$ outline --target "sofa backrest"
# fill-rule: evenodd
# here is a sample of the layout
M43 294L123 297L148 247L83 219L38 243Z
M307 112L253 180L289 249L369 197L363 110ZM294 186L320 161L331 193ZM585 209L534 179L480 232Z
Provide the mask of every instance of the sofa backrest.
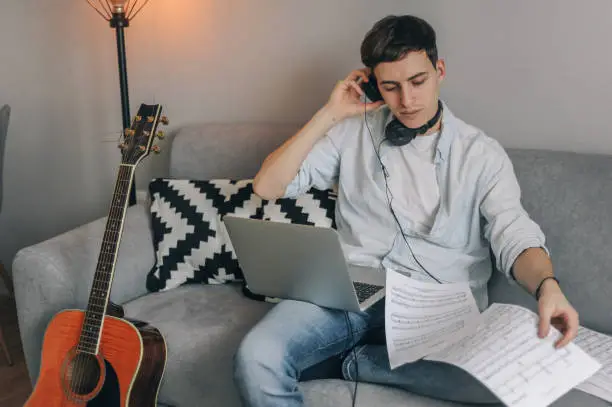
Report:
M541 226L547 238L547 244L551 252L555 274L560 279L563 290L580 315L581 324L612 335L612 235L612 156L526 149L507 149L521 187L523 205L532 218ZM495 273L489 284L490 301L516 303L537 311L537 303L520 288L509 285L499 273Z
M174 137L171 148L169 173L172 178L207 179L218 178L251 178L255 176L266 156L299 130L300 126L296 124L238 123L231 124L217 123L209 123L190 126L180 129Z
M607 248L612 241L612 156L522 149L507 149L523 192L523 204L530 215L543 228L553 259L554 269L568 298L580 313L581 322L591 328L612 334L612 248ZM174 178L206 179L217 178L253 178L266 156L299 129L299 124L240 123L236 124L213 123L195 125L181 129L173 138L170 161L170 176ZM521 288L509 284L499 272L495 272L489 284L490 302L503 302L523 305L535 311L538 304Z

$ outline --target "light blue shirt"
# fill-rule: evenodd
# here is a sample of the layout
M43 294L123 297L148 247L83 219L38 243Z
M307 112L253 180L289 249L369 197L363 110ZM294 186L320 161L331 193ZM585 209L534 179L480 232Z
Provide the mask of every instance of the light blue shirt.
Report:
M469 282L480 311L488 307L487 284L492 272L491 249L498 267L513 284L510 274L514 261L523 250L532 247L542 247L548 252L542 230L527 214L520 201L521 192L511 161L501 144L477 128L455 117L444 102L442 126L433 157L438 184L440 200L431 229L423 232L411 220L409 214L394 205L394 210L410 248L407 245L389 208L383 171L376 152L387 169L393 168L397 150L408 146L398 147L384 141L384 128L392 117L389 109L385 106L375 111L351 117L337 124L317 142L301 166L299 172L286 189L285 197L295 197L311 187L322 189L337 188L338 195L335 213L337 228L348 263L377 267L391 268L422 281L434 282L415 261L410 250L426 270L442 282ZM395 188L399 182L388 182ZM387 171L396 177L397 171ZM392 195L403 193L391 190ZM412 188L406 183L404 188Z

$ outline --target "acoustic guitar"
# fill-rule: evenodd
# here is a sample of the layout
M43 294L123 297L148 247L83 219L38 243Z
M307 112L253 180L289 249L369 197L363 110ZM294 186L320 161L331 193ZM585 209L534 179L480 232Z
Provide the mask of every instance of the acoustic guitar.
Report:
M39 378L30 397L25 403L26 407L48 407L97 406L101 407L156 406L158 393L166 363L166 343L161 333L154 327L144 322L124 318L123 309L109 301L113 276L128 203L128 196L133 183L136 166L152 152L159 152L159 147L153 145L154 138L163 138L163 132L157 132L158 123L167 124L167 118L161 116L162 106L142 104L130 128L125 130L120 145L122 156L97 264L86 310L65 310L54 315L45 332Z

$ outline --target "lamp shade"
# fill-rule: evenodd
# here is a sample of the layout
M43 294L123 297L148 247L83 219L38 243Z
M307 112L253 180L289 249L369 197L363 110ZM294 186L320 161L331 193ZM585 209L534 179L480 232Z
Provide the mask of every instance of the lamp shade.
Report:
M86 0L92 8L94 8L101 16L110 21L113 17L113 14L118 14L125 15L125 18L129 19L133 19L150 0Z

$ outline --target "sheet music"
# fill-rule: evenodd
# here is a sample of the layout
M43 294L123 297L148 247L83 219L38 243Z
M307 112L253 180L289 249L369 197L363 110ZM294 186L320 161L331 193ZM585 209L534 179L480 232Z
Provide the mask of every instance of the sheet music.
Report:
M538 316L529 310L518 306L505 304L493 304L483 313L484 321L476 334L466 338L445 350L425 359L455 364L468 372L490 389L505 405L518 407L547 406L593 375L602 365L572 342L560 349L554 349L554 343L561 335L552 325L549 334L546 338L538 338L537 333Z
M387 347L391 368L420 359L424 356L444 348L475 332L482 319L480 312L468 284L436 284L420 282L388 268L386 275L385 323Z
M577 389L601 398L612 403L612 337L600 333L581 326L579 328L577 336L574 341L579 347L602 364L602 368L585 382L576 387Z

